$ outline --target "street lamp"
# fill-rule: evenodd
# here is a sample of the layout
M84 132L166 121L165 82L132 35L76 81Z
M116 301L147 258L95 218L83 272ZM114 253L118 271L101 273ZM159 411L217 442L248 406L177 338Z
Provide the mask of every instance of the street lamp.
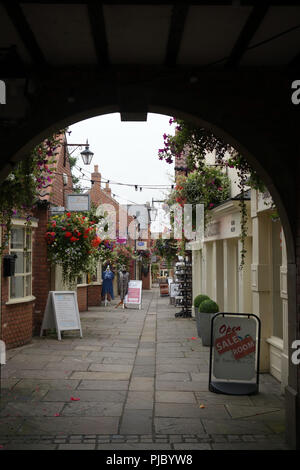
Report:
M89 147L88 140L86 140L86 144L85 148L80 154L83 160L83 162L85 165L89 165L91 162L94 155L94 153L89 150Z
M89 165L91 162L94 155L94 153L90 151L89 147L88 140L86 140L86 144L71 144L66 141L62 144L64 148L64 167L66 163L67 151L68 149L68 154L71 155L78 149L82 149L85 145L85 148L80 154L82 158L85 165ZM74 148L71 152L69 149L69 147L74 147Z

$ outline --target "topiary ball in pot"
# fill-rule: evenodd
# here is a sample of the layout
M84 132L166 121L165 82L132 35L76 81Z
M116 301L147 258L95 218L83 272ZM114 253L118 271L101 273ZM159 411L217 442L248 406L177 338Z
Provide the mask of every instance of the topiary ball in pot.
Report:
M209 299L202 300L204 301L200 303L199 308L199 312L204 313L218 313L219 311L219 307L217 303L212 300L208 298Z
M219 307L216 302L210 299L206 299L200 304L199 309L199 320L201 333L202 343L205 346L210 346L211 340L211 322L212 318L215 314L219 312Z
M204 300L208 300L210 299L209 296L202 294L198 295L197 295L194 300L194 304L195 310L195 312L197 308L197 311L200 305Z
M210 299L207 295L201 294L199 295L197 295L194 300L194 307L196 321L197 331L198 336L201 337L200 326L199 311L199 307L201 303L205 300L209 300Z

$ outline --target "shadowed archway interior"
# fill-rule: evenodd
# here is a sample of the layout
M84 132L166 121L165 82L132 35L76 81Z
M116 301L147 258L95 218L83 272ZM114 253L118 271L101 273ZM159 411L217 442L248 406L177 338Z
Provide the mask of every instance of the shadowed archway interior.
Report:
M286 237L288 262L289 344L299 337L299 292L299 247L296 242L300 227L298 209L299 143L297 138L300 126L299 109L291 102L291 82L296 79L299 68L300 8L297 1L256 4L250 1L241 1L237 6L231 2L209 2L191 1L184 3L166 1L148 2L142 1L121 5L117 2L44 2L25 1L21 2L2 2L0 6L0 28L4 33L0 42L0 77L6 84L6 105L0 107L0 138L1 144L0 179L5 178L15 163L26 157L31 148L57 129L93 116L120 111L122 120L145 120L148 112L170 115L190 120L196 125L208 127L242 153L259 173L271 194L278 209ZM299 370L289 361L289 385L286 391L287 436L293 447L300 447L300 425Z

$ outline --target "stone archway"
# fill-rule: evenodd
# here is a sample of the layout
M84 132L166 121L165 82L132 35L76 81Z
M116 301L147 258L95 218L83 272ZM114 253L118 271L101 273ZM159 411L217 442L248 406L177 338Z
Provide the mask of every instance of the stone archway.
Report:
M289 101L287 80L279 80L266 87L265 82L271 76L266 76L260 89L252 76L223 75L221 81L215 72L192 84L185 74L165 77L152 78L152 84L138 80L130 76L122 77L116 85L109 74L99 86L98 76L92 74L88 79L82 79L79 86L66 83L67 77L61 80L56 87L49 77L50 86L33 101L28 119L24 120L17 133L15 128L2 129L2 153L7 162L0 177L7 175L13 163L21 160L32 147L57 129L90 117L113 112L138 113L155 112L192 120L196 125L208 127L244 154L262 177L278 209L284 229L287 246L288 273L289 321L289 345L300 336L297 329L296 270L296 240L297 220L293 204L297 200L296 181L296 156L299 151L295 130L297 122ZM295 447L300 445L300 435L297 420L299 406L298 399L298 372L296 367L290 364L289 369L289 385L286 391L287 439ZM274 90L278 93L280 106L271 99ZM288 167L283 156L287 154L292 155L291 163ZM169 83L170 77L174 80L171 87Z

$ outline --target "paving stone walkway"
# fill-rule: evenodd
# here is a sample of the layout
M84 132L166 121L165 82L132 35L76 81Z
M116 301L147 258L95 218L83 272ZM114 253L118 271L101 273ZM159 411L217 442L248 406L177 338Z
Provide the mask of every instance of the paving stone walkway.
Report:
M108 307L94 307L80 314L84 334L81 340L76 333L65 333L61 342L53 335L41 338L35 337L31 344L8 351L8 362L2 369L2 388L0 410L0 449L58 449L141 450L246 449L289 449L284 440L284 397L280 395L280 386L269 374L261 374L260 394L253 396L226 396L208 392L208 366L209 348L202 346L201 341L197 336L195 320L175 318L176 309L170 305L168 297L160 298L158 289L143 292L143 306L141 310L113 308L117 300Z

